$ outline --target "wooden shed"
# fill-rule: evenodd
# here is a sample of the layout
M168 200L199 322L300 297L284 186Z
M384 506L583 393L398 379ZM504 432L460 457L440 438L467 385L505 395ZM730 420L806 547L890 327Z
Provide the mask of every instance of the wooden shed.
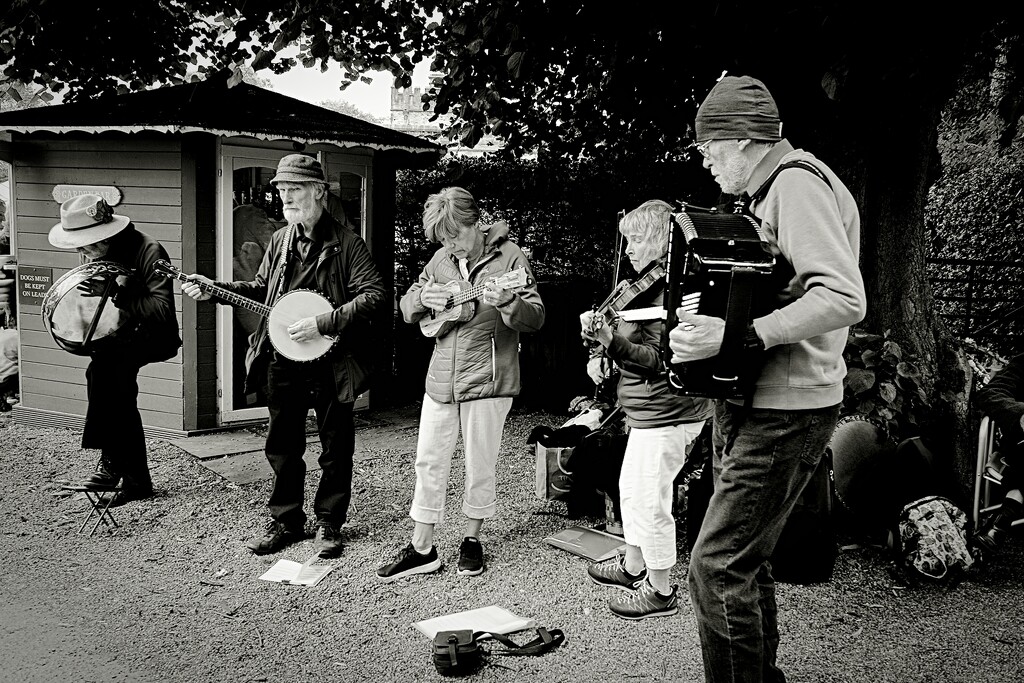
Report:
M86 407L85 358L58 348L43 322L40 303L58 277L81 264L78 253L51 248L46 234L59 220L59 205L65 199L88 191L103 194L119 214L128 215L139 229L162 241L176 267L186 273L199 272L221 280L249 280L273 231L283 225L269 181L281 156L299 151L317 156L325 168L333 197L328 207L365 238L390 289L393 284L395 180L398 169L428 167L440 159L442 148L428 141L243 83L230 88L225 74L206 81L111 97L0 114L0 158L11 164L12 250L17 262L17 320L20 333L21 402L15 406L14 420L34 425L82 427ZM175 297L184 345L175 359L141 369L139 407L149 436L180 436L265 419L267 409L242 392L244 348L254 315L238 307L199 304L182 295L176 282ZM390 336L381 351L381 363L390 363Z

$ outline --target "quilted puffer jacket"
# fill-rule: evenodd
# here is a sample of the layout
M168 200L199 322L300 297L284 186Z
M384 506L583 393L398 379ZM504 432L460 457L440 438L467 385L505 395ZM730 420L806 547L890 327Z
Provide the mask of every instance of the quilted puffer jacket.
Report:
M454 403L485 398L517 396L521 385L518 355L520 332L533 332L540 329L545 320L545 310L526 256L519 247L507 239L508 224L498 223L490 228L484 254L470 273L469 284L475 286L524 266L529 284L515 291L515 300L499 309L477 300L473 316L442 336L437 336L426 378L426 394L439 403ZM431 311L420 303L419 291L432 277L436 284L444 284L454 280L464 280L457 261L443 246L434 255L399 302L405 322L417 323Z

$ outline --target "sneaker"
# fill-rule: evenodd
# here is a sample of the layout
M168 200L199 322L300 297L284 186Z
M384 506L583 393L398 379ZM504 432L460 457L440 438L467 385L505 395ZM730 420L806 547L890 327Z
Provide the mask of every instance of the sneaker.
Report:
M587 570L589 577L597 584L631 591L637 589L641 583L645 580L647 572L645 567L637 576L629 574L624 567L624 558L620 556L614 559L599 563L591 564Z
M462 576L476 576L481 574L484 569L483 554L482 546L478 539L474 537L465 537L460 547L460 549L457 573Z
M343 548L343 542L339 528L321 520L316 523L316 538L317 544L320 549L318 555L321 559L334 559L341 555Z
M272 519L267 525L265 537L251 540L246 546L255 554L260 555L273 554L292 544L301 541L304 535L302 528L293 528Z
M676 614L678 610L677 587L673 585L669 597L662 597L649 582L643 581L636 589L627 595L620 596L609 601L609 607L615 615L625 619L638 620L654 617L670 616Z
M441 568L441 563L436 553L436 549L433 545L428 553L422 554L415 550L414 546L410 543L399 553L398 557L394 562L382 566L377 569L377 577L384 582L390 582L410 575L430 573L437 571Z

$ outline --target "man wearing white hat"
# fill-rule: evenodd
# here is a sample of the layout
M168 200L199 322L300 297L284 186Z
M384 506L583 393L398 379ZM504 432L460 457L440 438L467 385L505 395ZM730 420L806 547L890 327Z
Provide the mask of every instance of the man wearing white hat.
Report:
M132 276L120 285L104 276L83 281L78 287L85 296L99 296L106 290L113 304L127 313L135 331L120 345L98 346L89 352L91 359L86 371L88 404L81 448L100 449L101 456L96 470L82 484L95 490L110 492L112 506L152 496L153 486L148 467L142 420L137 406L138 388L137 376L143 365L172 358L181 346L171 280L154 271L153 262L170 259L159 241L137 230L129 217L116 214L100 195L84 194L65 201L60 208L61 221L50 230L48 240L54 247L77 250L85 262L111 261L132 271Z

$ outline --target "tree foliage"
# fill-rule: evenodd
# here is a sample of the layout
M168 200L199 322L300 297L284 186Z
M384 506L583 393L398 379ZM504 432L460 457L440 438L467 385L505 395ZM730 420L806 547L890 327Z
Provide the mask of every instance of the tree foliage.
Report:
M621 165L619 188L629 188L636 163L681 163L696 105L723 71L751 74L765 81L779 103L786 137L832 166L856 197L862 217L861 261L870 303L866 328L876 333L889 329L892 341L921 360L921 385L926 393L951 393L950 385L965 382L954 361L941 370L943 333L936 317L926 271L925 209L930 188L941 173L937 146L942 110L957 88L964 63L984 52L985 41L999 46L990 72L1014 75L1023 26L1010 3L994 3L965 12L938 11L932 6L895 11L891 4L804 0L774 3L721 0L699 3L634 3L617 11L592 0L411 0L328 2L317 0L161 0L145 3L73 3L66 0L12 0L0 26L0 63L6 80L66 90L67 101L179 82L230 67L240 82L243 67L280 73L295 67L342 66L342 87L383 69L399 87L408 87L416 64L426 59L437 76L425 95L438 116L452 117L449 132L470 147L487 132L503 136L509 155L538 149L543 166L553 159L585 160ZM1024 98L1021 78L1003 78L993 88L999 145L1012 141ZM1017 214L998 215L999 222L1013 224ZM1012 194L1012 173L1006 172L1004 186Z
M944 99L948 88L940 86L966 37L987 29L997 15L924 12L904 21L856 3L799 1L786 3L718 2L688 4L681 17L665 14L675 3L634 3L625 11L609 13L607 5L583 0L486 0L433 0L329 3L312 0L289 3L265 0L163 0L151 3L85 5L64 0L14 0L0 27L0 58L6 79L67 89L67 100L179 82L227 67L265 69L280 73L300 65L325 70L335 62L342 67L342 87L382 70L391 74L397 87L410 87L413 68L425 59L438 76L426 94L438 116L453 116L451 133L471 147L487 132L505 137L512 152L540 147L573 157L633 151L654 158L673 157L686 145L695 105L723 70L746 71L765 78L782 103L796 103L783 112L788 127L827 130L837 111L822 120L831 103L853 115L868 114L859 126L890 125L907 114L886 107L882 98L909 89L908 94Z

